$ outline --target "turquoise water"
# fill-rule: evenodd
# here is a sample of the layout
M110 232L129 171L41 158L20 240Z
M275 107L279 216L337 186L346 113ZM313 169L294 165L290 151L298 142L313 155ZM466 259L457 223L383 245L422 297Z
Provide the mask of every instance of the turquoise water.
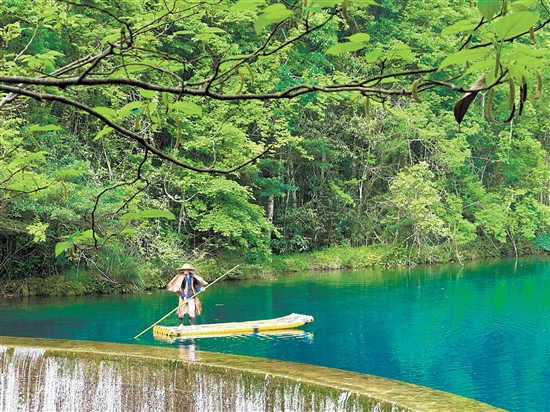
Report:
M204 309L197 323L238 321L279 317L293 312L314 315L315 321L292 333L243 335L239 336L161 341L155 340L150 329L137 340L133 337L161 318L177 305L176 294L162 291L144 295L124 295L69 298L40 298L0 301L0 335L92 340L150 345L153 352L156 346L194 347L201 350L247 355L314 364L381 376L431 387L468 397L512 411L550 411L550 260L523 259L518 261L469 263L465 266L439 266L426 268L295 274L274 281L234 282L218 283L201 295ZM160 324L176 324L176 316L172 315Z

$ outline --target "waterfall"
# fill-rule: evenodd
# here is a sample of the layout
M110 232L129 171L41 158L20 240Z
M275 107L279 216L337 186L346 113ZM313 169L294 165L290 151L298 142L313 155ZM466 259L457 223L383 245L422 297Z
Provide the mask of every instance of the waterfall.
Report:
M267 359L150 346L62 340L6 337L0 336L0 412L178 412L191 410L203 412L401 412L421 410L431 410L450 411L464 410L486 412L503 411L489 405L441 391L368 375L310 365L276 361Z
M4 412L69 412L82 411L127 412L174 411L190 410L214 412L303 411L313 410L331 412L364 411L364 405L347 392L332 396L330 392L321 395L300 382L292 383L268 375L260 376L227 369L222 369L176 361L149 360L141 358L123 357L118 359L86 353L76 356L66 351L52 352L37 348L9 348L0 346L0 410ZM384 410L397 410L392 407Z

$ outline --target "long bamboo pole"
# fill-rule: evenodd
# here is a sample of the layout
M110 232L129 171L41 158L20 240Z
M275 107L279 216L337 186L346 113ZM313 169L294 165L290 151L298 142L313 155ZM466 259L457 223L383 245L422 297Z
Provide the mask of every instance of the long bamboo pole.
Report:
M134 337L134 339L136 339L144 333L150 329L170 315L176 311L179 307L184 305L186 303L182 303L163 317L153 324ZM234 270L241 265L237 265L210 283L205 287L201 289L202 290L198 292L193 296L195 297L204 291L215 283Z

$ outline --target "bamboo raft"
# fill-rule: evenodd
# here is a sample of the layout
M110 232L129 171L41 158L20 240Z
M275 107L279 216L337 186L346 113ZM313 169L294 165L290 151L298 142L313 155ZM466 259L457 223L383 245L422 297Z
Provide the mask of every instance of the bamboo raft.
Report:
M153 335L159 337L189 337L215 335L238 334L269 331L274 331L297 328L313 321L313 316L293 313L279 318L249 321L199 325L179 327L177 326L165 326L155 325L153 329Z

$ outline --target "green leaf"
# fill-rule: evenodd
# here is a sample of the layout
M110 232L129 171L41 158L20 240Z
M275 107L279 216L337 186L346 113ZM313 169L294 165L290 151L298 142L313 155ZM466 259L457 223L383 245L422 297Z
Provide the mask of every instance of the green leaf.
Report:
M501 1L499 0L478 0L478 5L477 3L478 8L483 16L487 21L491 21L494 15L499 9Z
M95 136L93 140L95 141L100 139L101 138L105 135L109 133L114 129L106 124L103 129Z
M136 109L141 108L143 105L143 101L135 101L128 103L124 106L118 111L118 115L119 117L123 117L131 113Z
M141 218L141 217L138 213L132 212L131 213L127 213L121 216L120 219L125 222L128 222L132 220L140 220Z
M151 68L143 64L129 64L125 66L120 68L111 74L110 77L114 78L132 73L138 73Z
M528 56L524 56L524 57L519 58L516 60L516 64L518 65L532 67L544 67L544 65L539 59L532 57Z
M292 15L293 13L292 11L287 9L284 5L280 3L276 3L269 6L264 9L262 14L258 17L254 23L254 27L257 34L258 34L268 25L281 22Z
M65 177L66 176L77 176L88 173L88 171L87 170L79 169L64 169L66 170L62 170L57 173L57 178Z
M484 57L492 51L491 45L479 48L473 49L465 49L451 55L444 59L438 69L441 70L446 67L455 64L464 63L468 61L476 60Z
M257 7L265 5L265 0L240 0L230 8L233 10L248 10L257 8Z
M238 72L243 75L249 74L250 76L250 80L253 85L254 81L254 73L252 70L252 69L248 63L245 63L244 65L238 68Z
M523 33L528 32L531 27L539 20L539 13L523 12L517 12L519 13L508 14L495 21L494 26L495 31L500 40L504 40L515 37Z
M463 32L467 31L472 30L476 27L476 23L471 23L470 20L460 20L452 25L445 28L441 31L442 36L443 35L454 34L459 32Z
M106 117L112 118L116 117L117 113L114 109L107 107L97 106L99 107L94 107L93 110L101 115L105 116Z
M341 4L341 0L315 0L314 3L315 4L316 4L323 8L324 7L332 7L336 5Z
M56 257L67 250L72 244L72 242L66 241L64 242L60 242L56 243L55 248L55 255Z
M366 62L368 63L372 63L376 61L382 53L384 51L381 49L374 49L374 50L368 53L365 57Z
M127 222L133 220L141 220L149 218L166 218L171 220L175 220L175 216L171 212L158 209L150 209L135 213L135 212L128 213L124 215L119 218L123 221Z
M373 0L354 0L354 4L355 4L359 7L377 6L381 6L380 5L377 1Z
M201 116L202 114L202 108L196 104L191 102L177 101L179 102L171 103L169 107L172 109L174 109L190 115L196 115Z
M365 47L365 44L361 43L351 42L346 42L342 43L339 43L330 47L325 53L326 54L331 55L335 55L348 52L355 51L359 50Z
M153 90L138 89L142 97L149 99L149 98L153 98L156 94L157 92Z
M191 34L195 34L195 32L188 30L179 30L181 31L176 31L171 34L174 35L180 35Z
M49 124L47 125L42 126L38 125L32 125L28 127L28 130L32 132L39 131L50 131L59 130L63 129L59 126L51 124Z
M238 63L238 61L232 60L228 60L230 61L225 61L219 64L219 71L222 72L223 72L232 67L237 65Z
M510 65L509 64L508 69L513 78L515 79L518 84L525 84L527 80L529 77L529 73L522 67L515 65Z
M94 231L90 229L83 232L78 236L77 235L76 239L81 241L84 240L94 239ZM101 239L96 233L95 238L97 239Z
M494 68L496 64L496 59L488 59L473 64L465 71L463 75L465 76L469 74L477 71L481 71L485 70L489 68Z
M41 162L42 163L46 163L46 161L45 154L49 153L48 152L42 151L38 151L40 152L29 153L28 155L21 157L17 157L12 161L10 162L10 166L14 166L22 164L30 164L35 161Z
M527 4L522 4L522 2L520 1L516 1L508 5L510 9L510 10L516 12L524 11L528 11L528 9ZM533 4L534 2L533 1L523 2L525 3L529 3L529 5Z
M493 69L491 70L489 70L486 74L486 84L488 85L492 85L496 83L498 79L498 76L495 76L495 70Z
M15 183L8 185L7 188L8 190L22 192L32 192L39 189L43 188L49 185L50 183L46 178L39 175L33 174L33 176L27 178L27 177Z
M404 44L401 44L389 51L388 51L387 55L387 59L390 60L397 59L401 59L406 61L410 61L411 59L411 50L409 46Z
M226 32L222 29L217 27L205 27L200 30L201 33L224 33Z
M530 56L535 57L545 57L550 54L550 49L541 49L539 50L532 50L534 51L530 52Z
M344 38L346 38L351 42L356 42L365 43L369 41L370 39L370 35L366 33L356 33L350 36Z
M150 210L145 210L138 213L144 218L166 218L170 220L175 220L175 218L174 214L168 211L157 209L148 209Z

